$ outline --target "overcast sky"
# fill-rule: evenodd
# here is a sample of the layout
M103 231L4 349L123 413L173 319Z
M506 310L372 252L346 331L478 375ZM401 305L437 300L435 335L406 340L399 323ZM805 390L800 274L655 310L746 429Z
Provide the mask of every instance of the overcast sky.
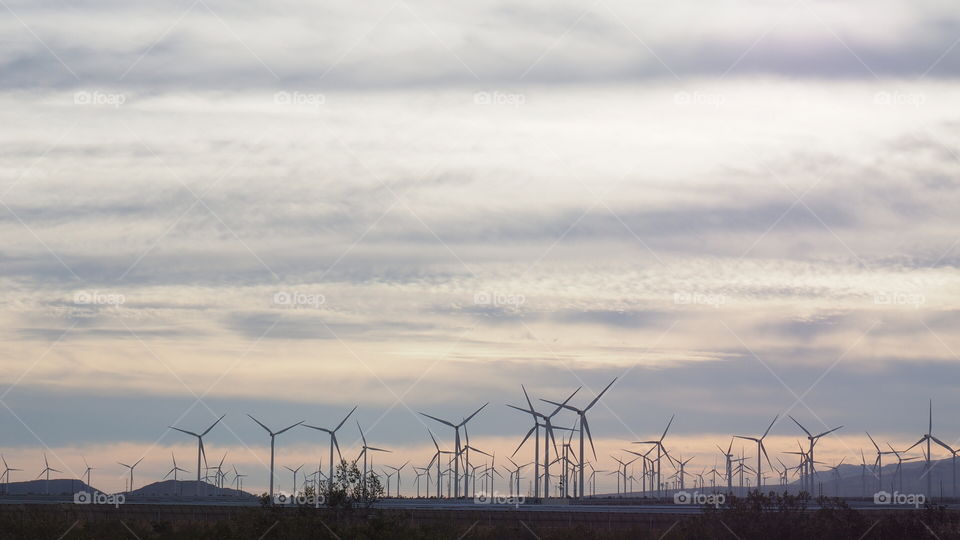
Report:
M503 405L522 401L521 382L537 397L556 400L583 386L574 403L586 403L614 377L619 377L590 421L601 463L633 441L651 437L676 413L671 446L709 469L731 435L761 433L775 414L791 414L814 430L844 424L817 459L853 458L867 442L864 430L907 446L923 433L928 398L934 399L935 431L946 443L960 443L955 383L958 379L960 148L960 13L952 2L731 1L683 3L589 2L368 2L361 5L189 0L166 3L5 1L0 24L0 352L0 448L25 479L40 472L44 448L66 472L80 475L83 454L96 461L102 489L122 489L125 471L109 463L146 456L137 484L162 477L172 448L187 462L194 447L167 425L198 429L227 412L207 448L248 472L250 489L266 487L267 436L245 414L278 426L299 421L334 425L354 404L371 443L396 450L384 463L430 460L428 427L452 446L452 433L416 412L458 419L490 401L471 426L475 446L511 454L530 422ZM325 441L310 430L293 430L281 440L278 464L294 466L326 456ZM771 450L792 447L800 430L788 420L773 427ZM356 425L341 440L356 455Z

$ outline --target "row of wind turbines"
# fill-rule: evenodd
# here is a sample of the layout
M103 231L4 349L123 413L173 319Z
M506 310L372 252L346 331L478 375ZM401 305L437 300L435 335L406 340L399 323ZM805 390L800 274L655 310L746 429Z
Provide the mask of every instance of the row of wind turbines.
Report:
M493 493L497 477L506 480L510 495L520 495L524 469L533 465L533 477L527 493L536 498L562 497L579 498L596 494L596 475L601 472L616 477L618 495L635 494L632 483L639 481L643 496L663 496L666 491L686 489L686 478L693 478L694 488L706 489L705 475L712 475L711 486L716 491L721 485L717 478L725 480L727 492L733 492L735 478L739 478L739 488L751 487L750 477L755 476L754 489L762 488L767 478L762 465L765 460L771 473L776 472L781 487L789 486L789 473L799 479L800 489L812 494L818 485L818 465L826 465L815 459L816 444L844 426L840 426L815 434L788 414L807 440L805 446L798 441L797 450L782 453L799 457L798 465L789 467L778 457L779 468L771 460L764 441L781 416L777 414L760 436L733 435L726 450L717 445L724 462L722 470L704 468L698 473L691 473L688 466L693 459L669 452L664 442L676 416L672 416L658 439L632 442L647 446L646 450L623 449L624 455L610 457L616 464L611 472L594 467L598 461L587 414L616 382L615 378L583 406L578 408L570 403L582 388L578 388L561 401L539 399L549 407L537 409L525 387L521 384L525 405L506 405L530 417L532 425L500 470L496 469L496 454L471 446L467 424L490 404L484 404L458 421L422 412L422 416L452 431L453 450L442 449L432 429L426 430L435 450L425 467L413 466L417 496L421 493L421 479L426 478L427 496L460 498L474 496L480 483L481 493ZM272 501L276 484L275 461L277 437L299 426L326 433L329 439L327 473L323 473L321 464L314 473L302 475L304 490L310 481L318 493L323 482L332 491L335 463L348 463L342 456L337 434L359 407L355 406L334 427L323 427L300 421L274 430L250 414L246 415L267 433L270 439L269 494ZM882 469L884 456L894 456L897 461L896 476L902 463L921 458L904 455L918 447L922 448L928 496L932 494L932 451L935 444L950 453L953 466L953 496L956 497L956 457L960 449L954 449L932 434L932 399L927 432L912 446L898 451L888 442L886 451L867 433L877 453L870 472L877 478L878 490L883 488ZM196 496L209 484L219 488L231 483L242 492L244 476L234 466L232 482L223 468L226 454L214 468L207 464L204 439L227 415L222 415L202 431L193 431L173 426L169 428L195 438L197 443ZM388 495L400 496L402 473L409 461L397 467L388 465L375 472L371 453L390 453L387 449L368 445L365 434L358 421L357 426L362 444L353 464L363 463L361 480L365 491L369 477L385 478ZM742 452L739 458L733 453L734 440L739 440L756 444L755 468ZM533 460L520 464L513 459L531 439L533 443ZM142 457L131 463L118 463L130 471L126 489L133 492L135 468L143 461ZM172 467L163 478L179 481L179 473L191 472L179 466L172 454ZM6 489L12 473L23 470L11 467L1 455L4 469L0 477ZM50 466L44 453L44 467L37 479L46 477L49 492L50 473L62 472ZM867 461L861 449L861 479L865 495L867 480ZM297 476L305 465L285 468L293 474L293 494L298 490ZM84 477L88 486L91 482L91 468L84 457ZM839 482L841 462L827 468ZM558 416L567 412L572 425L558 425ZM665 460L675 471L664 478L662 466ZM559 472L552 474L551 467L559 467ZM586 454L587 443L593 460Z

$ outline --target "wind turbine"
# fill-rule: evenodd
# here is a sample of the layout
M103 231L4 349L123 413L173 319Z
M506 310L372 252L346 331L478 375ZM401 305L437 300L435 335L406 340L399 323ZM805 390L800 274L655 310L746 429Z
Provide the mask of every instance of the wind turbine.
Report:
M842 428L844 426L839 426L814 436L793 417L788 415L806 434L809 442L809 450L807 454L807 459L809 463L808 468L808 473L811 491L812 491L816 476L816 470L814 465L816 462L814 458L814 448L817 441L822 437L826 435Z
M656 467L656 476L658 497L661 493L661 452L672 460L662 443L676 415L672 415L661 437L657 440L635 442L634 444L651 444L655 445L657 450Z
M332 493L334 480L333 451L335 447L339 457L343 461L336 436L336 432L340 429L357 408L356 405L343 419L335 428L330 429L304 424L305 427L321 431L328 433L330 437L329 454L329 464L328 487L328 491Z
M597 458L589 427L586 416L586 413L600 400L603 395L615 382L618 378L614 378L587 406L582 409L575 408L565 403L561 404L553 401L542 399L540 400L575 412L579 418L579 462L584 464L584 432L585 430L595 459ZM579 484L578 489L580 498L584 497L584 471L582 465L579 469Z
M60 473L61 471L51 468L49 465L46 454L44 452L43 456L44 456L45 467L38 476L38 479L46 474L46 481L45 486L46 494L49 494L49 472L55 472Z
M304 465L303 463L295 469L285 466L283 467L293 473L293 489L290 496L295 497L296 495L297 484L296 480L297 474Z
M265 430L270 436L270 475L269 473L270 483L269 495L270 497L270 504L273 504L274 487L275 479L274 473L275 451L275 442L276 436L285 432L303 423L303 420L275 432L262 423L251 415L247 414L250 418Z
M529 431L513 454L513 456L526 441L533 432L539 434L538 428L540 424L537 422L537 418L542 419L544 430L544 447L543 464L544 470L543 479L544 491L543 495L545 498L549 497L550 485L550 480L549 467L552 463L549 457L549 448L551 443L554 447L555 453L557 453L554 432L555 427L552 424L551 419L564 408L558 405L555 410L549 415L545 415L536 411L533 407L525 388L521 384L529 409L524 409L511 405L507 406L532 415L535 421L534 427ZM579 391L582 387L579 387L562 402L563 405L567 404ZM559 427L555 429L568 429ZM537 473L539 468L534 468Z
M936 437L932 435L932 398L929 403L929 420L927 433L922 436L918 441L904 451L905 452L909 451L924 442L926 442L925 464L923 476L927 476L927 497L932 499L932 478L930 474L932 470L931 459L931 441L936 443L954 455L954 450ZM955 459L954 462L954 478L956 477L955 470Z
M842 465L845 458L842 458L838 464L834 466L828 468L834 473L835 481L835 496L839 498L841 478L838 468Z
M400 497L401 481L401 472L404 467L409 464L409 460L399 467L395 467L387 465L386 467L394 470L397 476L397 489L396 493L398 498ZM389 492L387 494L389 497Z
M878 490L883 490L882 481L882 455L890 454L895 452L880 451L880 448L867 431L866 433L871 442L874 446L877 452L877 456L875 461L875 465L877 469L878 475Z
M639 457L635 457L635 458L627 462L625 462L613 456L611 456L620 466L617 471L618 477L618 492L619 490L619 479L621 474L623 478L623 493L625 496L627 489L627 484L626 486L627 476L627 467L638 459L640 459ZM622 474L619 468L622 467Z
M2 455L0 455L0 461L2 461L4 468L3 474L0 474L0 478L4 479L4 494L8 494L8 485L10 481L10 472L21 471L23 470L9 467Z
M121 462L117 463L128 468L130 472L130 478L129 491L132 495L134 483L134 470L137 465L145 458L142 457L132 465L125 464Z
M763 484L762 479L762 472L761 451L766 458L770 467L773 468L773 466L766 451L763 441L771 429L778 419L780 415L776 415L775 417L763 434L759 438L744 436L735 436L733 437L753 441L757 443L757 458L758 462L757 473L757 491L760 492Z
M732 488L733 466L732 464L734 456L732 452L732 445L735 439L731 438L730 444L727 450L725 452L718 444L717 447L725 457L725 462L727 485L727 493L733 493Z
M446 420L420 412L421 415L451 427L455 429L455 451L458 457L461 453L460 428L465 426L473 417L490 403L486 403L458 424L454 424ZM454 497L460 498L459 458L454 463ZM468 483L467 479L464 488L465 493L469 491Z
M239 473L235 465L234 464L233 469L235 476L234 481L237 491L242 491L242 478L247 476L247 475Z
M170 428L185 434L193 436L197 438L198 442L197 467L197 474L196 495L199 496L201 487L201 456L205 461L205 452L203 442L203 437L209 433L225 416L225 414L220 417L204 431L200 433L196 433L172 426Z
M90 467L85 458L86 457L82 457L85 465L85 469L84 474L87 477L85 482L88 487L92 487L90 478L91 472L94 468ZM6 465L5 463L4 461L4 465Z
M368 454L367 456L368 451L388 452L392 451L368 446L363 432L358 421L357 426L360 432L362 441L363 443L361 453L354 462L358 461L361 456L364 460L363 479L362 485L364 496L368 497L367 488Z
M173 465L172 469L163 477L163 481L173 473L175 484L178 480L177 473L180 472L190 472L178 467L175 459L175 455L171 452L172 461Z
M901 456L901 452L899 452L892 447L888 442L887 444L890 449L893 454L894 454L898 461L897 466L894 474L898 476L899 490L903 490L902 481L902 474L901 467L903 461L909 461L918 458L914 457L910 457L904 458Z

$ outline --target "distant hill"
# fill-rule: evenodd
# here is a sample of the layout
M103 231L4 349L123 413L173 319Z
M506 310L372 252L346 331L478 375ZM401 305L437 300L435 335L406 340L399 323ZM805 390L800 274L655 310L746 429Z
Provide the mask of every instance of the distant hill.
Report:
M23 482L12 482L8 484L0 484L0 496L33 496L72 500L73 495L81 491L91 493L100 491L81 480L61 479L52 479L48 481L42 479ZM129 499L165 497L197 498L197 480L183 481L167 480L153 483L124 494ZM229 488L220 488L205 482L200 482L200 497L209 497L257 500L255 495Z
M197 493L197 480L182 481L167 480L153 483L125 494L128 498L149 497L184 497L195 498ZM256 496L244 491L240 491L230 488L220 488L205 482L200 482L200 497L216 497L243 498L255 500Z
M4 494L15 495L68 495L72 496L75 492L84 491L92 492L96 491L83 481L76 479L56 479L46 480L40 479L22 482L11 482L7 484L0 484L0 495Z

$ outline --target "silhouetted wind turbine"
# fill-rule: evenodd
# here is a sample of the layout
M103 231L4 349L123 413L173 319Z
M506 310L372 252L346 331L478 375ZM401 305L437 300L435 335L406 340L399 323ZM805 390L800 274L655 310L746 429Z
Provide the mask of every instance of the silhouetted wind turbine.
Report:
M4 494L7 494L8 490L8 485L10 481L10 472L21 471L23 470L9 467L4 457L0 454L0 461L2 461L4 468L3 474L0 474L0 478L4 479Z
M633 442L636 444L651 444L655 445L657 450L656 467L656 471L657 491L659 496L661 492L661 452L669 458L667 459L672 459L667 452L662 443L676 415L672 415L661 437L657 440Z
M270 436L270 487L269 492L270 500L270 504L273 504L274 487L275 479L274 473L275 451L275 440L276 436L285 432L303 423L303 420L275 432L262 423L251 415L247 414L251 419L264 429Z
M304 465L303 463L295 469L285 466L283 467L285 468L293 473L293 489L291 494L294 498L296 495L297 482L296 481L297 474Z
M388 450L368 446L363 432L358 421L357 425L363 443L361 452L356 461L362 456L364 460L363 479L362 485L364 496L367 497L367 490L368 454L367 456L368 451L391 452Z
M201 458L203 458L205 463L205 452L203 442L203 437L209 433L225 416L225 414L220 417L204 431L200 433L196 433L172 426L170 428L185 434L193 436L197 438L198 442L197 467L197 474L196 495L200 496L201 480Z
M460 428L465 426L473 417L490 403L486 403L473 413L467 417L461 422L457 424L420 412L421 415L451 427L455 429L455 451L458 457L462 453L460 435ZM460 497L459 459L454 461L454 497ZM465 492L468 491L468 483L464 487Z
M579 409L564 403L563 404L544 399L540 400L575 412L579 418L579 461L581 464L585 462L584 449L584 432L585 430L595 459L597 458L586 414L601 398L606 391L614 384L617 378L614 378L585 408ZM579 469L579 497L584 497L584 471L582 465Z
M134 470L137 465L145 458L142 457L132 465L125 464L121 462L117 463L128 468L130 473L130 482L128 491L132 494L134 487Z
M773 468L773 466L766 451L763 441L779 417L777 414L768 427L759 438L744 436L735 436L733 437L753 441L757 443L757 458L758 462L757 475L757 484L756 486L759 493L763 485L762 480L762 472L761 451L771 468Z
M45 467L38 476L38 479L46 474L46 484L45 488L46 494L49 494L49 472L56 472L60 473L61 471L51 468L49 465L46 454L44 452L43 456L44 456Z
M839 426L814 436L793 417L788 415L806 434L809 442L809 449L807 453L807 459L809 463L808 470L808 475L810 478L810 487L812 491L816 473L814 454L814 448L817 441L822 437L837 430L842 428L844 426Z
M340 429L357 408L356 405L341 421L335 428L330 429L304 424L305 428L306 427L328 433L330 437L329 456L328 492L332 492L334 475L333 456L333 450L336 449L342 463L343 460L335 433Z
M937 438L932 435L932 398L929 403L929 420L927 433L922 436L923 437L903 452L908 451L926 441L925 464L923 476L927 476L927 497L932 499L932 478L930 474L932 469L931 462L931 441L936 443L954 455L953 449Z

